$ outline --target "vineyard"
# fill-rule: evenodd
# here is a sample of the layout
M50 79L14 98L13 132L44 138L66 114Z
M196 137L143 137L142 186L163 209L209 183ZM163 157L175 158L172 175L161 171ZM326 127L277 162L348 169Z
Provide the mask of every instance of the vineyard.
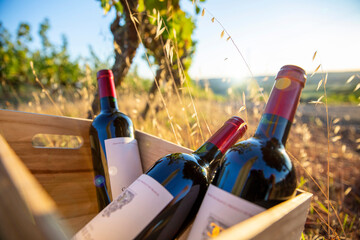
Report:
M234 83L225 79L203 79L199 81L191 79L187 73L195 46L190 37L195 25L187 15L179 10L175 16L186 21L184 33L176 38L176 31L180 31L181 24L177 22L172 26L174 34L161 26L170 23L161 19L168 13L152 12L152 6L140 6L152 17L134 20L133 15L126 16L127 23L140 21L151 30L131 29L136 39L142 33L149 39L147 60L151 68L158 67L154 74L154 79L144 79L139 76L137 66L129 67L129 59L124 58L122 63L126 63L127 68L118 74L117 91L117 99L120 111L131 117L136 129L191 149L196 149L220 127L223 122L233 115L238 115L247 121L249 127L244 139L253 136L258 124L274 80L274 76L252 76L240 82ZM326 73L322 68L321 62L314 64L318 58L316 51L308 61L314 63L313 72L308 73L308 78L286 147L296 167L298 183L298 188L314 194L302 238L307 240L324 239L360 239L360 113L359 109L360 87L360 71ZM5 109L82 118L93 118L97 113L94 105L97 95L96 72L103 68L112 69L110 61L101 61L90 46L90 57L71 59L67 39L64 35L61 45L53 44L48 37L50 21L46 18L40 25L41 48L33 50L29 45L32 40L30 24L20 23L16 36L12 36L0 21L0 108ZM110 6L107 1L101 1L101 7L108 11L112 7L123 13L124 9L119 3ZM221 39L232 40L224 28L220 34ZM175 43L178 40L183 43L177 51ZM159 7L165 10L167 6L161 3ZM212 22L218 21L215 17L211 17ZM200 10L196 5L196 11L200 14ZM121 58L117 51L116 59ZM164 33L164 39L158 37Z

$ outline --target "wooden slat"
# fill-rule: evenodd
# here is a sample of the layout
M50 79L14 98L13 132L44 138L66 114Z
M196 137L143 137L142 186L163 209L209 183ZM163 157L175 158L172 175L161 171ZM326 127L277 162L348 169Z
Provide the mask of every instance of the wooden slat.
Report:
M299 240L301 236L309 209L312 194L306 192L302 192L297 196L253 217L233 226L220 234L217 240L249 239L264 240L292 239Z
M80 170L92 170L91 154L89 138L88 132L91 121L89 120L38 114L4 110L0 110L0 132L22 160L31 172L69 171ZM78 149L62 149L40 148L34 148L32 145L32 139L37 134L45 134L68 135L80 136L83 140L83 146Z
M97 206L95 188L93 184L93 171L89 138L89 129L91 122L90 120L47 115L41 114L27 113L15 111L0 110L0 133L4 135L9 144L55 202L62 219L86 216L97 213ZM40 133L45 134L70 135L79 136L83 139L83 145L78 149L33 148L32 140L35 135Z
M146 133L138 131L136 131L136 138L138 142L139 146L140 152L143 168L146 172L158 159L168 154L173 153L179 152L186 153L191 153L192 151L191 149L185 148L170 142L161 139Z
M28 206L27 205L14 184L11 177L9 176L8 171L3 164L3 155L4 154L0 153L0 224L0 239L26 239L27 236L33 236L37 239L44 239L44 238L38 228L35 227L32 221L32 216L29 212ZM23 230L18 231L20 227ZM0 146L3 149L4 146Z
M0 239L7 239L67 239L68 235L66 234L65 227L59 225L59 221L55 204L32 175L0 134L0 191L1 195L0 200L0 207L1 211L0 216Z
M53 199L56 199L56 203L62 216L65 218L71 218L91 214L95 214L98 212L98 208L96 200L96 194L94 190L93 179L93 173L83 173L78 173L50 174L36 174L35 177L41 182L43 187L49 194Z

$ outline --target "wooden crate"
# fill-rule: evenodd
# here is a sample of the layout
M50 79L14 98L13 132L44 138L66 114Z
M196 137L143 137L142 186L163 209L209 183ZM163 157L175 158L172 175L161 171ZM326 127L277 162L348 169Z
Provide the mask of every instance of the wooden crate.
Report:
M0 236L15 236L8 239L22 239L31 232L38 239L67 239L87 223L98 212L95 189L93 182L93 172L89 139L90 120L5 110L0 110L0 150L0 192L1 196L0 205L0 223L7 221L4 225L0 224ZM299 239L304 226L309 207L312 194L299 191L296 197L272 208L224 231L217 239ZM136 138L139 145L143 168L145 171L159 158L169 153L178 152L191 152L191 150L136 130ZM33 137L38 134L70 135L82 138L82 145L77 149L63 148L39 148L33 146ZM185 240L188 231L180 238ZM9 194L9 199L5 198Z

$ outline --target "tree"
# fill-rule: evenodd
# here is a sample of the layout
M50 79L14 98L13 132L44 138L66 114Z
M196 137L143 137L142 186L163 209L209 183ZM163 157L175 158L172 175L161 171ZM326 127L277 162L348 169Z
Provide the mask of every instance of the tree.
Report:
M191 58L195 48L195 43L192 39L192 35L195 28L195 24L191 15L187 13L180 8L179 0L100 0L102 9L107 13L113 8L116 13L115 18L110 27L114 40L115 62L112 68L114 75L115 86L119 86L128 72L130 68L140 43L145 47L149 63L153 66L157 67L153 84L149 92L149 100L153 99L159 86L164 83L170 83L173 87L173 91L177 91L186 78L187 70L191 63ZM92 105L95 115L99 110L99 101L97 93ZM150 106L148 102L141 116L145 118L148 112ZM200 10L195 4L196 11L198 14Z
M29 56L30 51L27 45L32 39L30 35L30 26L25 23L20 23L16 35L16 40L12 41L10 33L5 29L1 22L0 24L0 91L0 95L2 100L6 103L12 101L15 106L19 103L19 99L17 95L11 95L12 92L16 92L22 85L31 81L29 74L30 72L28 68L29 64L28 54Z
M45 85L50 88L53 88L53 92L57 90L58 86L74 86L77 81L84 75L79 65L79 59L71 60L68 50L68 41L65 35L62 35L62 42L61 46L57 46L51 43L48 37L48 32L50 29L50 23L48 19L44 19L40 26L39 34L41 39L42 45L41 49L34 52L31 57L33 61L35 69L38 73L39 80Z
M46 88L52 92L58 91L62 87L74 87L77 82L81 79L84 74L77 59L71 60L68 51L68 42L66 37L62 35L62 42L61 46L57 46L51 43L48 37L48 31L50 28L49 20L45 19L40 25L39 33L42 45L40 49L30 49L29 44L32 40L30 33L31 29L30 25L26 23L20 23L16 35L15 40L13 40L10 34L0 22L0 100L5 100L2 102L12 102L16 105L21 99L21 91L25 92L29 90L28 86L35 87L39 87L32 72L29 62L32 62L38 79Z

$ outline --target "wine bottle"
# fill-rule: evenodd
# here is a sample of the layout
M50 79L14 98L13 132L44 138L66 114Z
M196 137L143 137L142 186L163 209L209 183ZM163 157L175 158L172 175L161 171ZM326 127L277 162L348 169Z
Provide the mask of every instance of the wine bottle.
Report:
M180 235L193 220L221 158L224 152L231 146L245 133L247 126L241 118L237 117L232 117L212 136L198 149L191 154L179 153L175 153L167 155L159 159L146 173L142 175L110 204L75 235L73 239L105 239L109 240L114 239L171 239Z
M221 161L221 165L216 173L214 180L210 185L205 196L188 237L189 240L196 239L209 239L216 236L224 229L253 216L279 203L292 197L296 188L296 176L294 167L285 149L285 145L300 98L301 92L305 85L306 79L305 71L299 67L291 65L286 65L281 68L276 77L275 82L259 124L253 137L236 144L225 153Z
M119 111L117 103L113 74L111 70L100 70L97 74L99 92L100 104L101 109L100 114L95 117L90 127L90 140L94 173L94 183L96 187L96 191L99 209L100 211L104 208L117 196L143 173L141 163L137 142L134 136L134 127L130 118Z

